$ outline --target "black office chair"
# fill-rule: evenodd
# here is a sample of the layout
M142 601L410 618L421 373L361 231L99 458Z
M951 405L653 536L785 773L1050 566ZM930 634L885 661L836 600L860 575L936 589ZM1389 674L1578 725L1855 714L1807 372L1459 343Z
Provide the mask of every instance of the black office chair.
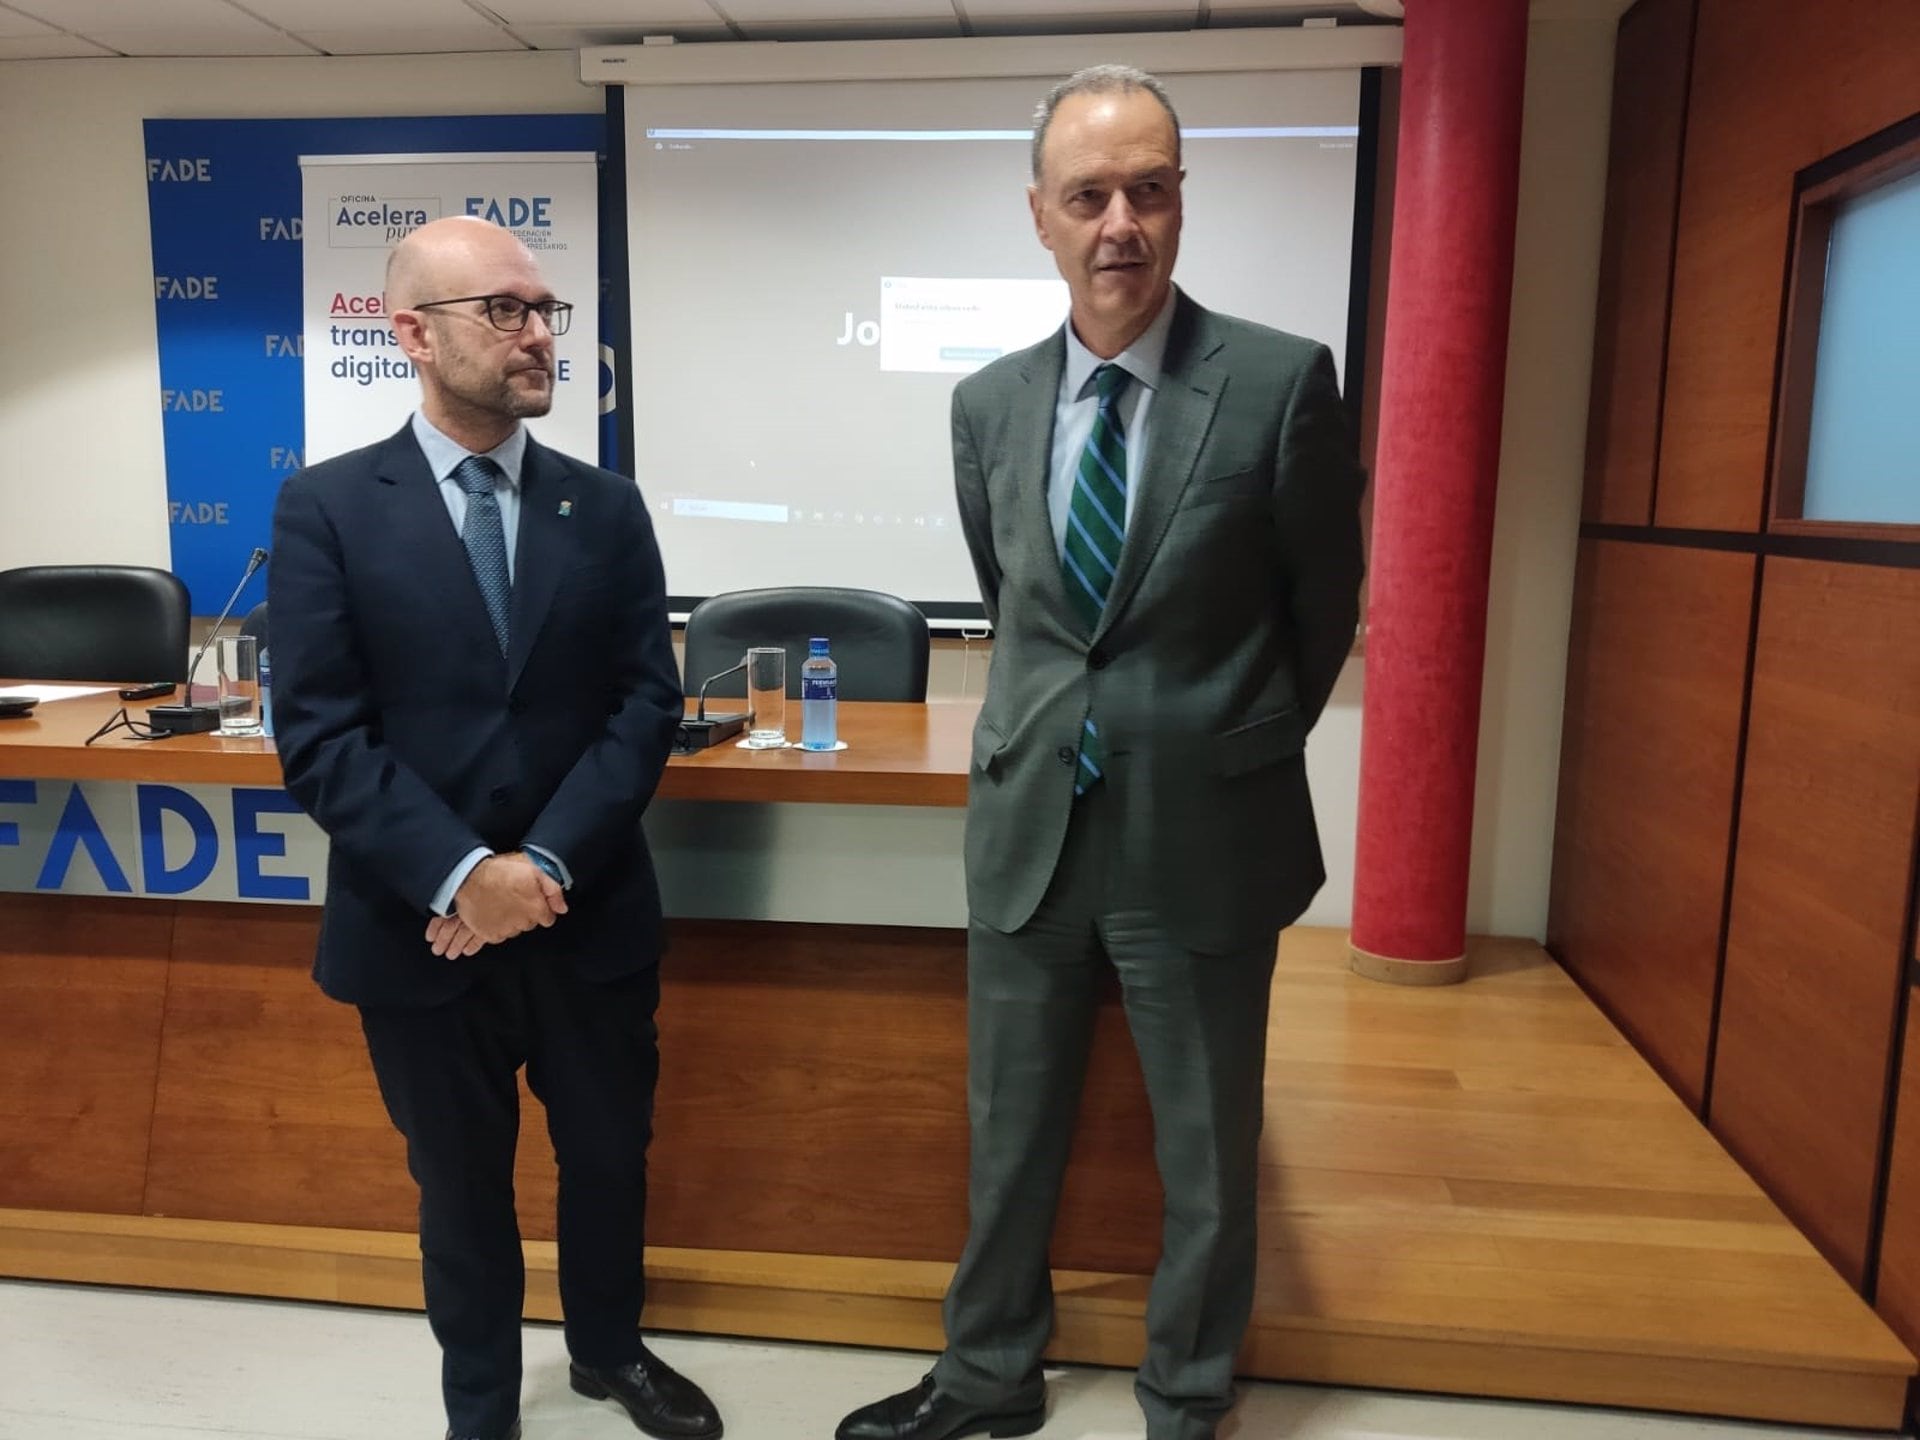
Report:
M268 602L262 600L250 610L241 624L239 633L244 636L251 636L256 641L256 654L268 648Z
M94 680L126 682L181 681L186 680L190 599L186 585L174 574L149 567L64 565L23 567L0 572L0 675L37 680Z
M789 698L800 695L800 672L812 636L826 636L839 670L838 697L843 700L925 702L930 648L926 618L916 607L899 597L876 591L837 587L777 587L724 593L706 599L694 608L686 621L684 672L688 694L697 694L702 680L738 663L749 646L783 646L787 652L786 677ZM743 674L714 684L708 695L745 696Z

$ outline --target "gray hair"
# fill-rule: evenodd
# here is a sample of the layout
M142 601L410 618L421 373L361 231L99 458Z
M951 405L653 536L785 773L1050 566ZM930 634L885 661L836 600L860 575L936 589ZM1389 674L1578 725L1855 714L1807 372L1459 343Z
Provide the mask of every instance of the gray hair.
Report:
M1174 131L1176 164L1180 156L1180 128L1178 118L1166 89L1158 78L1136 67L1116 64L1104 64L1084 68L1055 85L1036 109L1031 149L1031 168L1035 182L1041 177L1044 140L1057 107L1070 96L1081 94L1108 94L1144 91L1152 95L1165 110Z

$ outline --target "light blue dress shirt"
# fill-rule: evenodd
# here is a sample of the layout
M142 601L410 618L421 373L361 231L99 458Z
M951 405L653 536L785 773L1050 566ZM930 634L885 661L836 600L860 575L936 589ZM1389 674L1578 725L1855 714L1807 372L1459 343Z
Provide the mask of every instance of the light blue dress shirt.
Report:
M1058 551L1063 555L1075 474L1099 408L1091 377L1101 363L1116 363L1132 378L1117 402L1127 450L1126 519L1130 525L1135 509L1139 478L1149 436L1151 400L1163 377L1164 354L1175 308L1175 293L1170 286L1167 301L1142 335L1110 362L1104 362L1078 340L1070 320L1065 327L1066 357L1057 399L1048 485L1048 505Z
M452 472L473 453L440 431L417 410L412 417L412 430L440 490L457 535L463 528L469 499ZM501 469L494 489L501 514L510 583L514 576L521 497L520 482L527 441L525 426L517 426L507 440L484 455ZM446 916L461 885L478 864L495 852L477 846L456 865L431 900L434 914ZM562 885L571 888L571 874L563 859L542 848L528 847L553 862L560 873Z

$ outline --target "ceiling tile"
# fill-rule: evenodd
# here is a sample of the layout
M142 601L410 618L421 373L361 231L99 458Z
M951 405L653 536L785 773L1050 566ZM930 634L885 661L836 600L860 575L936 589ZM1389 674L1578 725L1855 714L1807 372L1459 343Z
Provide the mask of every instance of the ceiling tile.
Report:
M224 0L121 0L5 0L10 7L69 31L84 34L97 30L171 30L182 25L206 28L260 29L260 23Z
M154 57L214 57L291 55L307 57L316 53L314 48L263 24L247 32L191 25L173 25L133 30L97 29L86 31L87 37L129 56Z
M18 12L0 4L0 39L36 38L61 35L57 29L43 21Z
M311 48L287 37L276 28L222 0L141 0L138 5L116 0L8 0L13 8L117 51L141 56L184 56L312 54Z
M581 29L585 30L611 28L627 30L652 26L690 24L724 27L724 21L705 0L483 0L487 8L520 31L523 27Z
M246 10L272 24L298 33L311 29L349 30L365 25L397 28L478 25L497 28L463 0L236 0Z
M80 39L49 30L45 35L0 37L0 61L13 60L96 57L113 55L115 52Z
M872 25L899 20L935 20L958 23L951 0L717 0L720 9L743 29L754 24L791 24L821 21L865 22Z
M487 51L523 51L528 47L503 28L476 20L472 25L415 25L409 15L404 22L388 27L365 24L349 29L298 28L295 33L303 40L330 55L454 54Z
M514 25L511 32L540 50L562 50L614 45L638 45L649 34L668 34L683 42L727 41L736 38L725 26L711 21L703 24L660 24L626 27L601 25L593 26Z

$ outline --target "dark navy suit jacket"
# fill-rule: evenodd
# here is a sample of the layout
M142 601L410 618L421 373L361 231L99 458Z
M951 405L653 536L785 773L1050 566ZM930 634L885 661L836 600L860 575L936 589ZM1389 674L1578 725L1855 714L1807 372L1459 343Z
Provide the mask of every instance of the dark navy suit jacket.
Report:
M572 965L587 980L613 979L658 963L662 907L640 822L668 756L683 702L667 621L663 571L649 515L634 482L527 441L507 655L502 657L460 537L410 427L385 441L310 467L285 482L276 509L269 589L276 739L289 791L332 842L315 978L329 996L358 1005L437 1005L462 992L484 968L520 951ZM458 862L477 845L505 852L530 843L557 854L571 871L570 911L555 924L457 962L433 956L424 938L432 897Z

